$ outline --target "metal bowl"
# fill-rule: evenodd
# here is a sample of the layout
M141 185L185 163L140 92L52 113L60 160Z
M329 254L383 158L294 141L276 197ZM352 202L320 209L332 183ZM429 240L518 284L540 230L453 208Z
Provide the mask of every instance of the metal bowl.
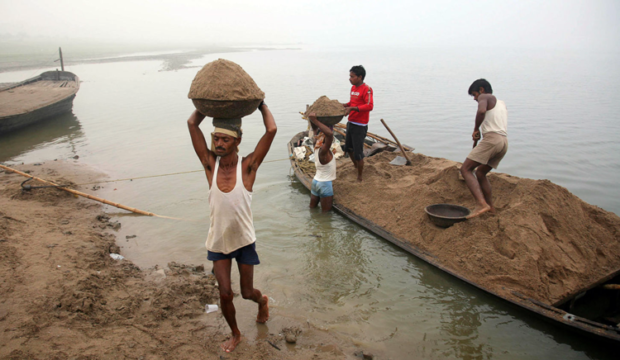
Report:
M462 206L450 204L434 204L426 207L425 210L430 220L436 225L440 227L446 228L452 226L453 224L467 220L466 218L471 212L469 209Z
M238 119L251 114L255 111L262 100L260 99L255 100L233 101L225 101L202 99L192 99L192 101L197 110L206 116L214 118L227 119Z
M317 116L317 120L324 124L328 126L332 126L338 123L343 119L344 115L340 115L338 116Z

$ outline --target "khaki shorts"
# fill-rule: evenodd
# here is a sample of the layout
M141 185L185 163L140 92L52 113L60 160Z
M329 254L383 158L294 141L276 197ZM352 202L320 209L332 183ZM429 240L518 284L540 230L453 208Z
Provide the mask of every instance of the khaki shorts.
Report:
M507 152L508 148L508 142L507 137L496 133L489 132L484 135L482 139L477 145L469 154L466 158L479 163L488 165L496 170L500 162Z

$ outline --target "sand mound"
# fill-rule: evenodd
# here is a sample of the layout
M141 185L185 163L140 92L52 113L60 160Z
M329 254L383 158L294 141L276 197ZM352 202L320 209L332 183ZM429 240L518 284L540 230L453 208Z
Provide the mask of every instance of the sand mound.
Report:
M260 100L264 99L265 95L250 76L236 63L223 59L219 59L205 65L197 74L192 82L188 96L191 99L203 99L225 101Z
M620 217L584 202L564 188L545 180L524 179L494 172L489 177L497 210L496 215L486 215L443 229L432 224L423 210L427 205L438 203L450 203L473 207L473 200L464 182L459 179L458 163L448 160L429 157L419 154L411 154L412 166L394 166L387 164L397 155L393 153L383 153L366 159L364 183L356 183L356 172L349 160L339 163L338 178L334 183L335 201L383 227L398 237L420 249L436 256L441 264L468 279L504 296L512 297L511 291L516 291L548 304L553 304L620 268Z
M321 96L310 106L306 112L306 116L307 115L314 112L317 117L322 116L341 116L345 115L345 109L341 103L336 100L331 100L326 96Z

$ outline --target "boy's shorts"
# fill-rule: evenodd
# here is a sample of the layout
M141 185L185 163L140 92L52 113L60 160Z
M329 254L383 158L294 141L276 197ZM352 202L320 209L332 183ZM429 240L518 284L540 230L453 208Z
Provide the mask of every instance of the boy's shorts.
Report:
M508 148L508 142L507 137L496 133L488 132L483 137L476 147L470 152L467 158L481 164L485 164L495 169L497 168L500 162L507 152Z
M354 160L362 160L364 157L364 143L367 133L368 126L363 126L352 124L349 122L347 122L347 129L345 141L345 146L344 151L348 153L353 152Z
M311 194L320 198L332 196L334 195L332 181L318 181L313 179L311 187Z
M215 261L227 259L235 259L239 264L256 265L260 264L259 258L255 248L255 243L242 247L228 254L226 254L208 251L207 260L216 262Z

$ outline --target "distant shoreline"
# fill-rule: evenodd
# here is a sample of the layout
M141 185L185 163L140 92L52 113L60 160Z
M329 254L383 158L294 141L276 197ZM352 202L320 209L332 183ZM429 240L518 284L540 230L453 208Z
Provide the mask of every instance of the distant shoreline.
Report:
M224 47L213 48L194 50L189 50L176 53L167 53L143 55L125 56L127 53L117 53L112 55L103 53L85 58L72 58L65 53L66 58L64 61L65 66L69 66L81 64L114 63L112 62L143 61L160 60L163 62L162 71L167 71L183 69L192 60L211 53L230 52L234 52L245 51L232 48ZM30 61L22 62L16 62L0 63L0 73L36 69L42 69L55 66L60 67L59 63L48 64L34 63Z
M244 47L240 48L232 47L213 47L203 49L182 51L174 53L166 53L163 49L161 54L154 54L126 56L127 52L123 53L117 53L113 55L107 54L99 54L95 57L91 56L88 58L69 58L64 61L65 66L69 66L83 64L91 64L121 62L134 61L146 61L161 60L163 63L160 71L173 71L183 69L197 67L195 66L186 66L193 60L208 54L219 53L245 52L255 50L261 51L282 50L300 50L300 48L286 48L282 49L270 47L266 48L256 47ZM14 62L0 63L0 73L37 69L44 69L56 66L61 67L58 62L43 65L39 62L31 61L16 61Z

